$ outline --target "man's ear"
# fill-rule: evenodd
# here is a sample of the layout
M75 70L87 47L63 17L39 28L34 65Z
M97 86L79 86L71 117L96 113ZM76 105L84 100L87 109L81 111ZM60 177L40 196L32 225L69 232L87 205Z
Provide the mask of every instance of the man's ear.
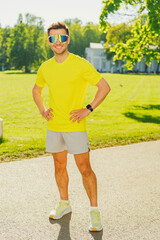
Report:
M47 40L50 47L51 45L51 44L48 38Z
M68 45L70 42L70 37L68 37L67 42L68 40Z

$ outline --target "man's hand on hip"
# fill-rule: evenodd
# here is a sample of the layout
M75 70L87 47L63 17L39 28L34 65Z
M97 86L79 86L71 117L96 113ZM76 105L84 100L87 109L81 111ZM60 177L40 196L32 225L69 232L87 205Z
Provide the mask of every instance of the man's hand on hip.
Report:
M77 119L78 124L79 123L81 119L89 115L90 114L90 110L89 110L86 108L84 109L75 110L69 113L71 114L69 115L74 114L70 117L69 121L70 120L74 119L73 120L72 122L75 122Z
M51 112L53 112L53 109L49 108L50 109L45 109L41 114L47 121L52 120L53 115L54 116Z

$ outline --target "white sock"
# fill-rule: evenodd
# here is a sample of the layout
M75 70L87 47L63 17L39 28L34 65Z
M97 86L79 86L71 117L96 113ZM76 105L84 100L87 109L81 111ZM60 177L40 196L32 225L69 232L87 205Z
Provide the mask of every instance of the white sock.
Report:
M90 206L90 211L95 210L99 210L98 206L96 207L94 207Z
M69 200L60 200L62 201L68 204L69 204Z

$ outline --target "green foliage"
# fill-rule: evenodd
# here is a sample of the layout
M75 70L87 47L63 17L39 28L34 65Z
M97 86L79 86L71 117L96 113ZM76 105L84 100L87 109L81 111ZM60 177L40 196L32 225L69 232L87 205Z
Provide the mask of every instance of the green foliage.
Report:
M80 24L72 24L70 27L70 33L71 41L69 47L69 51L76 54L81 55L79 56L85 57L85 48L88 47L89 47L90 42L97 42L97 43L104 39L104 35L102 33L99 29L98 25L94 25L90 23L88 23L88 24L82 27Z
M24 24L23 19L23 18L21 14L20 13L17 23L12 30L11 33L8 52L11 65L15 67L15 69L22 69L22 67L25 67L25 72L30 72L32 67L35 68L45 59L45 54L43 44L43 34L44 32L43 23L42 19L34 16L35 15L26 14L25 16L26 20Z
M65 19L63 22L69 27L74 24L80 24L78 25L82 26L82 21L80 19L76 18L72 19Z
M92 42L99 43L102 39L102 34L99 30L99 29L98 25L94 25L90 23L88 23L88 24L82 27L82 31L83 37L87 48L88 47L89 47L90 42Z
M84 42L81 30L81 25L77 23L70 25L70 39L71 37L70 43L68 48L70 52L77 54L81 56L84 56Z
M0 49L2 45L2 39L3 41L2 35L3 31L0 25Z
M131 31L131 34L127 40L128 41L123 41L123 37L118 33L119 38L117 42L115 40L113 36L107 37L109 42L112 37L114 45L110 50L111 52L115 52L114 61L118 60L122 60L126 62L125 67L132 70L134 64L141 61L144 55L145 57L145 61L148 66L154 58L158 62L160 62L160 34L159 36L160 30L160 0L145 0L147 1L139 0L106 0L108 1L103 1L104 5L100 19L100 23L101 29L105 32L110 33L110 28L108 22L107 24L107 19L110 13L114 13L119 10L122 3L126 5L139 5L139 15L138 19L136 19ZM142 13L146 9L149 13L146 15L142 15Z
M131 32L132 26L125 23L122 23L114 26L110 26L107 31L106 40L106 46L112 45L110 46L112 46L118 43L123 42L121 43L126 43L127 40L131 38L132 33Z
M18 18L17 23L13 28L0 28L0 71L3 65L5 69L10 69L10 67L16 69L25 69L25 72L29 72L33 69L37 69L43 61L53 57L53 53L48 43L47 39L48 37L46 32L44 32L43 21L41 18L27 13L24 20L21 13ZM77 54L85 58L85 48L88 47L90 42L100 42L101 40L105 41L105 34L99 30L99 26L92 23L88 23L84 26L82 26L82 21L76 18L74 19L67 19L63 21L69 26L71 41L68 48L70 52Z
M69 27L71 40L68 48L70 52L80 55L80 56L85 57L85 48L88 47L90 42L97 42L97 43L103 40L104 42L105 38L105 35L107 35L103 33L99 30L99 26L92 23L87 23L86 25L82 26L82 24L81 20L77 19L68 19L64 21Z
M146 8L148 11L148 25L150 26L151 30L158 34L160 34L160 0L146 0Z
M3 69L10 69L9 58L8 54L7 53L7 49L8 51L9 44L8 44L11 32L11 29L9 27L3 28L0 27L0 70Z
M152 59L156 59L159 63L160 61L160 53L158 48L159 40L158 34L152 31L150 27L146 24L142 24L142 23L141 19L138 19L135 23L133 27L132 32L133 35L131 39L130 39L125 43L117 43L114 48L113 46L110 50L117 53L114 57L114 61L123 59L122 60L126 62L125 67L129 69L130 70L132 70L133 66L133 64L137 64L137 62L140 62L144 55L145 57L145 62L148 66L152 60Z
M106 55L108 60L112 59L115 54L115 50L111 51L112 47L120 43L124 43L131 38L132 34L131 29L132 31L132 25L129 25L125 23L124 23L113 26L109 26L108 30L107 31L106 37L105 48Z
M139 11L141 14L144 9L144 0L103 0L104 8L103 6L102 12L100 16L100 26L103 32L107 31L107 29L109 25L109 23L107 22L109 14L113 14L119 10L122 4L135 6L135 5L139 5ZM155 1L157 0L153 0Z

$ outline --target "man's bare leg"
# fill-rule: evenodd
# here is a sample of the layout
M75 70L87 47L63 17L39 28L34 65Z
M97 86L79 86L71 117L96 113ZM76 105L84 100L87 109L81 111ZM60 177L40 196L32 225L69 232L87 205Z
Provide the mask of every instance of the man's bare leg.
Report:
M67 166L67 150L64 150L64 151L56 153L52 153L53 159L54 159L55 171L55 177L59 192L61 201L62 200L68 200L68 187L69 179L66 166Z
M74 154L74 157L78 168L82 176L83 184L89 198L91 206L96 207L97 205L97 181L96 176L91 167L89 157L89 152L85 152L87 153L78 154Z

